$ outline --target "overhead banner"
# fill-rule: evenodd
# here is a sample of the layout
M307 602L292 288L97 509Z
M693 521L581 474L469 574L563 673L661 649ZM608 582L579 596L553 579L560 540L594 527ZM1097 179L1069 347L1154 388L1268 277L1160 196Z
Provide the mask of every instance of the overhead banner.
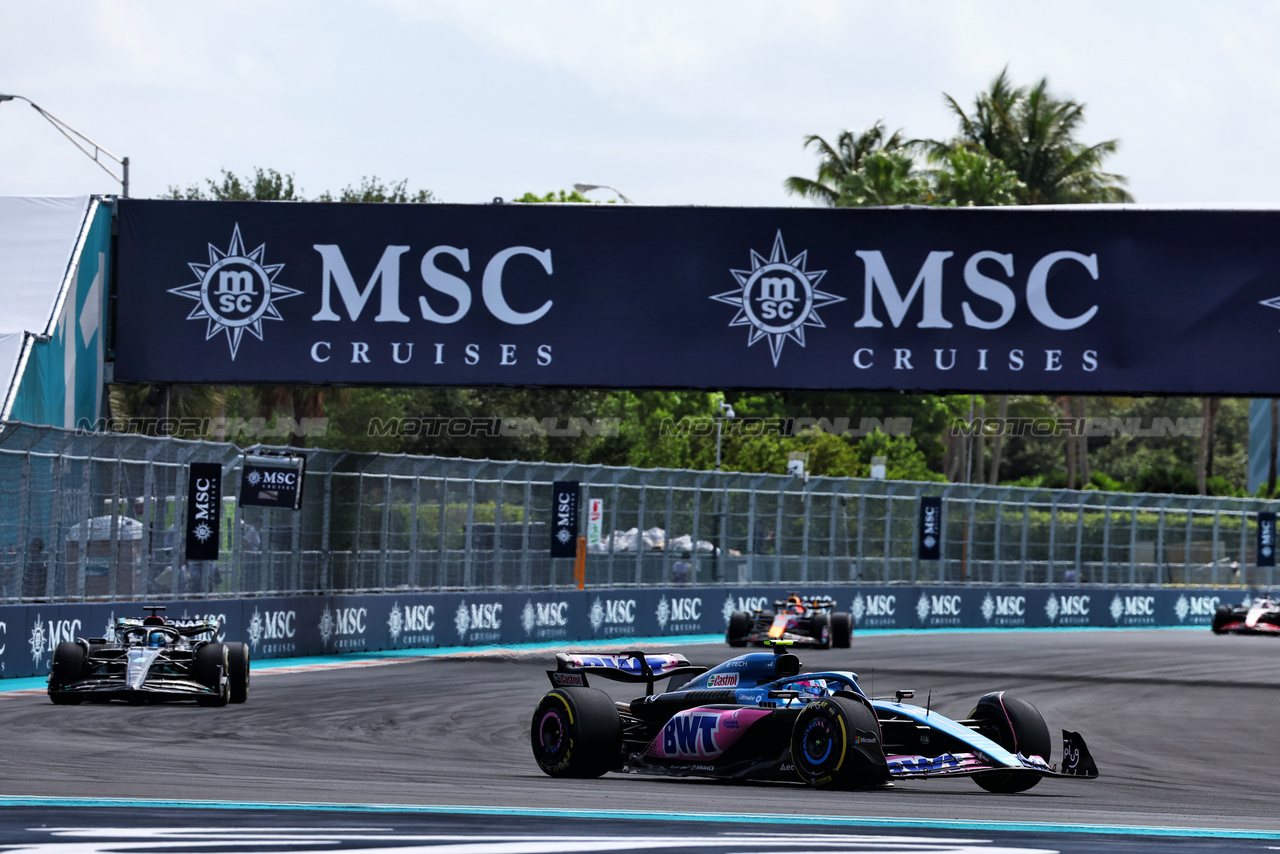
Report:
M114 377L119 381L169 383L866 389L1267 396L1280 394L1280 374L1256 368L1280 343L1280 211L1183 211L1128 209L856 209L680 208L580 205L305 204L121 199Z

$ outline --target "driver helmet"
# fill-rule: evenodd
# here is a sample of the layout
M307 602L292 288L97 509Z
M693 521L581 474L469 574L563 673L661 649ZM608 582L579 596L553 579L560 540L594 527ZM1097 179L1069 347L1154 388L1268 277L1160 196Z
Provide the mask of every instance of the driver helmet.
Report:
M799 597L793 596L788 598L787 603L789 609L792 613L799 614L803 612L803 606Z
M161 631L150 631L147 635L147 646L152 647L157 647L165 645L166 641L165 633Z

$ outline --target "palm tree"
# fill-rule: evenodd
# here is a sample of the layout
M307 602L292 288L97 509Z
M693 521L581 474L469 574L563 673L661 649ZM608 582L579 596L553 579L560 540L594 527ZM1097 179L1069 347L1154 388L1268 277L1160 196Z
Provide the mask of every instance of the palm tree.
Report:
M816 179L793 176L785 180L784 185L788 192L827 206L835 206L845 181L861 169L865 158L874 152L891 153L908 146L901 129L886 137L887 131L881 119L869 128L859 132L847 130L841 133L833 145L817 134L806 136L804 147L815 146L821 158Z
M1047 76L1030 88L1012 86L1006 66L987 91L976 95L972 114L967 113L954 98L944 93L945 100L960 122L960 138L952 142L930 141L935 152L954 148L957 142L984 149L1002 162L1026 185L1018 194L1021 204L1049 204L1134 201L1123 185L1128 182L1123 176L1102 171L1102 162L1118 150L1118 140L1109 140L1089 146L1075 140L1084 120L1084 105L1072 100L1062 100L1049 93Z

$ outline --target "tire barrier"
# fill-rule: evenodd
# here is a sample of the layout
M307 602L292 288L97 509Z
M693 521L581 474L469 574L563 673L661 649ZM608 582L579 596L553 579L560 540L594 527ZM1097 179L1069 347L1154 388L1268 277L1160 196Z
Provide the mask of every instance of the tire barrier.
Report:
M178 624L217 617L224 627L219 640L247 643L254 659L320 655L400 649L547 643L724 633L733 612L772 607L773 602L795 592L806 597L828 595L853 617L855 638L859 630L963 628L1117 628L1209 626L1218 604L1237 603L1256 593L1234 588L1173 588L894 586L735 587L716 586L513 592L396 593L295 597L156 601L166 607L165 617ZM141 602L47 603L0 606L0 677L43 675L49 671L53 651L59 643L81 637L102 637L116 617L142 615Z

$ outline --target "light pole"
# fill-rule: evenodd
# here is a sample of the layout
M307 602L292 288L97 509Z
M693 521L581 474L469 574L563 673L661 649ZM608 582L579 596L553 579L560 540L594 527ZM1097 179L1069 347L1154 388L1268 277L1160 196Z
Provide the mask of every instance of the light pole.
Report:
M721 467L721 443L722 423L725 418L732 419L736 416L732 406L723 401L719 401L719 413L717 416L717 430L716 457L715 470L719 471Z
M129 198L129 157L118 157L50 113L26 97L12 94L0 94L0 103L15 100L25 101L114 179L122 184L122 197ZM101 160L99 155L103 155L121 166L121 174L117 175Z
M634 202L614 186L583 183L576 183L573 185L575 192L584 193L598 189L606 189L615 192L625 204L633 204Z

